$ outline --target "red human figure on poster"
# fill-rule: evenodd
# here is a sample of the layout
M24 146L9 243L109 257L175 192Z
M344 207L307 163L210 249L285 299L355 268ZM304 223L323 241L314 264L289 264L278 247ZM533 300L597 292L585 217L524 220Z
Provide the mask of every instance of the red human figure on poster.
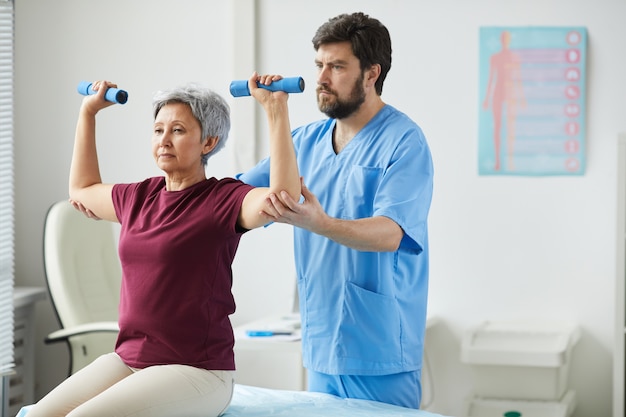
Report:
M501 34L501 50L490 57L489 79L487 84L483 106L485 110L489 108L490 98L493 117L494 127L493 131L494 139L495 161L494 171L500 170L501 166L500 156L503 110L506 118L506 130L508 165L508 170L513 170L513 155L515 136L515 123L518 101L523 101L523 94L520 75L520 57L513 51L509 49L511 34L504 30Z

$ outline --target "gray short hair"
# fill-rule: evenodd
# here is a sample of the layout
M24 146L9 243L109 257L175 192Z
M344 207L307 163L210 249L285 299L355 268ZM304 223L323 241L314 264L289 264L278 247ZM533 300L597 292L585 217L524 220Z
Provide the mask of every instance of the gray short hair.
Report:
M162 107L171 103L183 103L189 105L193 115L200 122L202 134L202 139L214 136L218 136L218 142L214 149L207 154L202 156L202 163L205 167L210 156L216 153L224 147L227 139L230 128L230 108L228 104L222 96L209 89L201 87L195 84L189 84L169 90L157 92L153 98L153 115L155 119Z

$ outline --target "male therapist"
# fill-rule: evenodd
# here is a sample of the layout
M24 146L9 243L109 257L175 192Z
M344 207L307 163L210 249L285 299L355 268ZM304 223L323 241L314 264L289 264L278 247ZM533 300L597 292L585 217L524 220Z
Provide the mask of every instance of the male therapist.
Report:
M294 129L293 136L301 176L303 201L298 203L283 192L284 205L273 195L271 220L294 225L295 258L302 324L303 363L307 369L309 390L329 393L343 397L374 400L418 409L421 401L421 376L427 305L428 275L428 246L427 223L433 188L433 169L430 151L422 130L406 115L384 102L381 97L384 81L391 66L391 42L388 30L381 22L362 13L335 16L319 27L312 41L316 52L315 63L318 69L316 94L319 108L328 118ZM270 165L267 159L237 178L256 186L268 186Z

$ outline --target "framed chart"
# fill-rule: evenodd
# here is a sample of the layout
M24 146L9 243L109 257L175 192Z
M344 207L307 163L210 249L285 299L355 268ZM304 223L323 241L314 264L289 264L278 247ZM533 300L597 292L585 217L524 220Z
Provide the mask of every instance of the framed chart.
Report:
M583 175L585 170L586 58L587 33L584 27L482 27L480 32L479 81L479 175Z

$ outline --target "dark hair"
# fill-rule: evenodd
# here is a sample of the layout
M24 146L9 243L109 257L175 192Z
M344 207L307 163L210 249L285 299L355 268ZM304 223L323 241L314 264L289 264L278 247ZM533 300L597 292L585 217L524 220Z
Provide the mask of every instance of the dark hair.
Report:
M363 71L378 63L381 68L381 73L375 84L377 95L382 95L383 84L387 74L391 67L391 55L392 51L390 35L387 29L380 21L360 12L349 14L342 14L330 19L319 27L312 40L315 51L323 44L350 41L353 54L360 60L360 67Z

